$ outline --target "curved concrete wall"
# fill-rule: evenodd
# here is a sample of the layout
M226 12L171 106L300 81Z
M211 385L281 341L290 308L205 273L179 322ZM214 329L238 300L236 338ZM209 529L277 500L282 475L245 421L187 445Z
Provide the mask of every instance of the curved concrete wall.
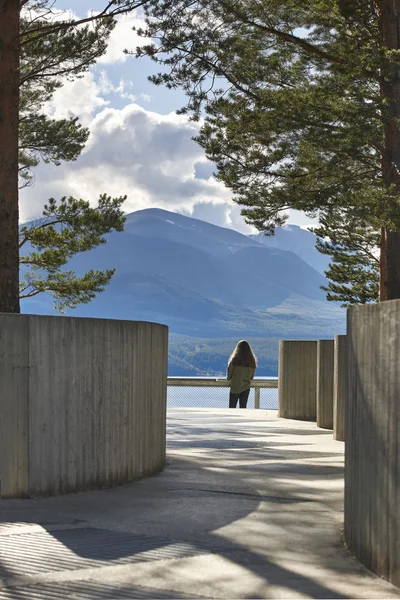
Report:
M168 327L152 323L96 319L0 314L0 477L2 497L50 495L120 484L160 471L165 464Z
M281 340L279 348L278 416L284 418L316 421L316 415L317 358L317 341Z
M349 376L345 424L345 539L350 550L369 568L400 587L400 367L400 299L373 305L351 307L348 312L348 342Z

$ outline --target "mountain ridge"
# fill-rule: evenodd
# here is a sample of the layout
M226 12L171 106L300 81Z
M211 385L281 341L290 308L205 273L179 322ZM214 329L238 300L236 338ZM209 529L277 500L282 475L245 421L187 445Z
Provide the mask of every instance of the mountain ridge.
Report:
M310 254L310 233L293 226L282 235L278 232L280 249L264 242L236 231L162 209L145 209L127 215L124 232L107 234L107 243L91 251L76 255L68 264L68 269L75 269L79 275L90 269L117 268L116 274L107 289L89 304L65 311L69 315L131 319L165 322L172 333L188 336L218 338L235 336L280 337L327 337L344 330L344 311L326 300L320 286L326 283L325 277L299 254ZM23 302L22 310L42 314L54 314L49 298L44 295ZM304 239L304 251L293 252L282 247L298 248ZM317 264L318 260L311 256L310 261Z

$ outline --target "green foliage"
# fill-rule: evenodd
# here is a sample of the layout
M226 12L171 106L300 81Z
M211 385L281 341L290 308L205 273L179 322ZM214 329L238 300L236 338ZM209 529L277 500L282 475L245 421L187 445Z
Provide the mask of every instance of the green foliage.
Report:
M77 118L61 119L53 119L45 114L44 107L57 89L61 88L65 81L81 77L106 51L110 35L116 24L115 17L140 7L144 2L140 0L112 0L104 3L104 9L83 19L72 18L67 11L56 10L54 0L28 0L22 3L20 35L20 102L19 157L21 186L27 186L33 182L32 168L36 167L40 161L57 165L62 161L72 161L77 159L88 139L89 131L80 124Z
M332 245L318 245L334 259L328 275L333 283L327 298L351 303L360 299L375 298L376 270L344 240L339 242L340 252L334 239L338 231L335 225L330 231L332 210L341 217L344 229L350 230L355 221L365 224L367 232L386 228L393 231L400 230L400 201L397 189L384 180L382 168L383 160L389 160L393 171L397 169L395 158L385 152L385 126L394 119L390 98L382 96L382 81L390 83L399 71L399 53L387 50L382 43L378 6L374 1L315 0L301 3L296 0L223 0L154 0L147 7L147 29L138 33L154 38L156 43L137 49L138 56L147 55L163 67L162 72L151 78L154 84L183 88L189 100L181 111L197 119L203 114L206 118L197 139L215 165L217 178L233 191L233 200L241 205L247 222L270 234L285 221L287 209L301 210L311 217L319 216L325 236L332 238ZM351 278L344 288L344 272ZM369 246L368 233L362 243Z
M139 7L144 2L127 0L114 0L104 3L104 9L81 20L70 17L68 12L56 11L53 0L28 0L22 3L20 34L20 101L19 146L20 179L22 187L33 183L34 176L32 170L41 162L59 165L63 161L76 161L87 141L90 131L81 125L77 118L53 119L46 114L45 105L65 81L81 77L106 51L109 37L116 24L115 17ZM121 231L125 220L121 208L124 198L111 198L104 194L100 198L96 208L91 208L87 201L63 197L60 202L50 199L43 211L43 220L20 227L20 249L31 251L19 257L23 279L20 288L21 298L28 298L47 292L54 298L55 306L61 313L66 307L73 308L78 304L90 302L96 294L104 290L114 274L114 270L90 271L80 276L64 267L76 253L92 249L106 241L104 235L113 230Z
M61 313L66 307L73 308L78 304L90 302L96 294L104 290L114 274L114 270L98 271L89 271L80 278L72 271L67 271L63 268L76 253L90 250L106 242L105 235L114 230L122 232L125 220L121 207L126 197L112 198L104 194L99 199L97 207L91 207L87 201L64 197L58 204L53 198L44 206L43 219L20 227L20 249L29 248L30 252L25 256L19 256L24 278L20 285L20 298L29 298L45 292L50 294L54 299L54 305Z
M51 119L38 112L25 115L21 114L19 131L20 149L19 158L21 183L23 187L32 184L34 178L32 168L36 167L41 160L45 163L52 163L58 166L64 161L75 161L84 147L89 135L88 129L82 127L77 118L63 119Z
M378 249L381 236L366 222L340 212L332 212L323 216L319 227L311 229L318 237L317 248L320 252L332 256L332 261L326 274L329 281L328 287L322 287L327 293L328 300L340 301L346 307L355 304L362 304L379 301L379 254Z
M53 25L66 25L66 21L56 21L56 15L52 9L53 2L42 2L28 2L21 14L20 97L19 157L21 186L27 186L33 182L32 168L36 167L40 161L57 165L62 161L76 160L88 139L89 131L80 125L77 118L61 119L53 119L44 114L44 106L51 98L54 92L61 87L63 80L81 76L106 50L108 38L115 24L113 20L78 27L52 29Z

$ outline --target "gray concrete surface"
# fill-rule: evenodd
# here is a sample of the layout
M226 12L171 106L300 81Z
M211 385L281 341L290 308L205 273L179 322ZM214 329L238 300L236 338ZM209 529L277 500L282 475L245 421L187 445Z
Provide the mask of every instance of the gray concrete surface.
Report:
M29 487L29 450L28 446L29 434L29 362L28 358L29 352L28 320L25 316L10 314L0 314L0 495L25 496Z
M333 441L331 433L317 428L314 423L277 419L275 411L214 409L169 409L168 414L168 438L167 467L162 474L121 487L42 499L0 501L0 600L45 599L154 598L400 598L400 591L366 570L344 548L341 537L343 518L343 445Z
M317 427L328 429L333 429L333 398L334 376L334 340L318 340L317 349L317 388L316 395L317 417Z
M0 314L0 497L13 497L50 495L128 482L161 470L165 462L165 441L168 335L167 326L151 323L113 320L10 314Z
M347 384L348 361L347 346L347 335L336 335L334 342L334 386L333 397L333 427L334 431L333 435L335 440L340 441L344 441L345 437L345 418L346 406Z
M312 421L316 421L317 359L317 340L280 340L278 374L279 381L278 400L278 412L280 417L285 418Z
M345 504L346 508L345 533L347 544L362 562L381 576L400 586L400 368L400 300L395 300L374 305L351 307L348 312L348 398L345 422L346 458L345 483Z

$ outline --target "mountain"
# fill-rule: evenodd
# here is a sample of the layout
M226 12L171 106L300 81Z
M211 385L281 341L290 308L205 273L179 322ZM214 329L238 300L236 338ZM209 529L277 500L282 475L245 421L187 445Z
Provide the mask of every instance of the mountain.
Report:
M286 225L276 229L275 236L267 236L263 233L259 233L251 236L252 240L256 241L265 246L270 248L272 247L290 251L294 253L319 272L323 274L328 269L329 261L329 257L318 252L315 247L316 241L315 235L309 231L295 225Z
M76 256L67 266L81 274L90 269L116 268L117 272L107 290L90 303L67 313L71 315L156 321L168 324L172 333L200 338L273 337L326 337L344 331L344 311L334 304L327 302L320 286L326 283L324 276L314 266L318 261L311 253L310 233L294 226L282 232L278 229L276 238L262 238L243 235L236 231L160 209L148 209L135 212L127 216L124 232L109 234L106 243L91 251ZM48 314L53 312L51 299L44 295L22 302L23 312ZM275 240L280 247L269 245Z
M205 338L195 338L172 333L169 337L169 371L171 376L189 376L200 377L205 375L212 376L225 376L227 363L227 359L230 355L237 342L236 338L209 339ZM279 339L269 338L249 337L248 340L257 358L257 376L276 376L278 368L278 357Z

